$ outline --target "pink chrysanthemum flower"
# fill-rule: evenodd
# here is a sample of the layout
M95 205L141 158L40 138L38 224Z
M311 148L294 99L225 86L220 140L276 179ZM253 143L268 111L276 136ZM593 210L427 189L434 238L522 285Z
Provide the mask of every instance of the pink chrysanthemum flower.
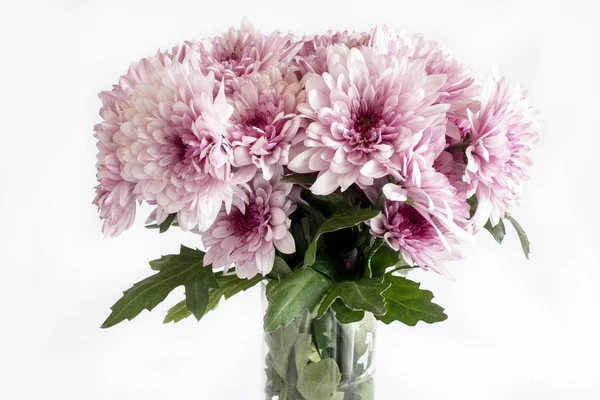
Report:
M126 113L127 121L121 124L120 134L115 138L120 146L118 154L123 164L122 174L125 179L136 183L135 193L148 202L157 205L157 222L161 222L168 214L177 213L177 219L182 229L187 230L197 227L202 231L212 224L224 201L228 210L232 203L235 188L229 183L232 174L230 161L231 155L225 136L225 124L232 112L232 108L227 102L222 89L214 99L213 93L216 82L212 74L205 76L187 62L183 64L176 63L162 70L158 83L137 85L135 94L131 99L132 107Z
M451 105L447 113L450 118L446 134L455 139L460 139L460 128L454 123L454 119L466 119L466 109L476 107L473 103L473 97L479 94L479 87L471 73L470 67L454 58L449 51L438 42L433 40L425 40L422 34L411 34L404 31L396 33L386 26L375 28L368 45L388 54L398 54L406 56L411 60L425 60L425 69L428 74L443 74L447 76L446 82L439 90L440 94L438 102Z
M314 73L321 74L327 71L327 54L329 46L336 44L343 44L350 48L355 48L367 45L371 36L367 33L358 33L345 31L339 32L329 31L321 35L317 35L303 39L303 45L298 54L295 60L298 69L303 77L308 73Z
M188 46L184 45L179 46L175 46L169 51L164 52L158 51L154 56L146 58L131 64L126 74L122 76L119 81L119 85L127 96L132 95L135 91L136 85L140 83L149 84L158 80L164 67L177 63L181 63L185 60L188 53Z
M476 85L469 66L459 61L452 56L448 49L435 40L426 40L422 34L410 34L404 31L398 34L385 26L374 29L368 45L390 55L401 54L412 60L425 60L425 69L428 74L443 74L447 76L447 80L440 89L439 102L450 104L449 113L464 109L473 102L473 98L478 92L478 85Z
M234 153L234 166L241 168L236 174L236 181L246 182L254 176L257 170L261 170L265 179L270 180L281 167L288 164L288 156L291 143L301 125L301 116L297 114L297 104L304 101L304 93L294 74L290 73L284 78L276 67L271 67L267 74L254 74L236 83L236 89L232 97L234 106L234 110L228 135Z
M100 98L103 105L100 112L103 121L95 126L95 136L98 140L97 145L98 152L97 157L97 178L99 183L96 187L96 196L93 202L99 209L100 217L103 221L103 233L107 236L117 236L132 225L135 218L136 208L135 197L133 193L134 184L123 179L121 175L121 164L116 155L117 145L113 138L120 126L122 111L120 103L124 102L126 96L121 87L115 86L113 91L100 93Z
M102 102L100 113L103 121L95 126L95 136L98 140L97 171L97 177L99 184L96 188L96 196L93 203L98 206L100 217L104 221L103 231L106 236L115 236L132 226L135 217L136 209L136 197L133 193L136 181L127 181L121 176L122 164L117 155L118 145L113 138L119 135L120 125L124 120L125 111L131 107L128 97L134 93L136 85L142 83L149 83L155 81L157 75L164 67L181 58L185 51L185 47L174 47L171 52L158 52L155 56L143 59L131 65L127 73L120 78L119 85L114 85L111 91L102 92L99 96Z
M235 79L255 72L265 72L272 66L281 67L285 69L302 45L294 36L276 31L268 35L263 34L244 17L240 29L231 28L221 36L216 36L206 41L190 41L186 43L190 48L200 53L199 63L201 71L205 74L213 72L217 80L225 82L225 92L230 95L233 90L231 85Z
M432 268L439 272L443 272L443 264L461 256L456 248L459 239L471 241L473 237L464 229L468 225L469 209L465 193L460 193L451 183L447 176L426 165L420 156L407 164L409 178L397 184L385 184L382 189L386 199L382 214L370 221L371 231L375 236L384 238L391 247L400 252L409 264Z
M402 176L407 154L420 142L426 129L438 126L444 128L446 121L445 112L449 105L437 104L438 90L445 82L445 75L428 75L423 68L424 61L410 62L407 58L381 55L369 48L351 49L344 45L334 45L329 48L328 61L328 72L321 75L311 75L306 84L308 104L300 105L299 110L314 120L303 133L297 136L295 142L300 144L288 167L298 173L320 172L311 190L316 194L328 194L339 188L343 191L356 182L363 187L373 184L373 179L391 174L399 180Z
M460 193L450 181L447 176L431 167L425 165L421 160L408 163L409 178L402 181L397 184L385 184L382 189L386 199L393 201L407 202L424 214L425 219L435 218L430 221L435 227L443 226L462 240L472 240L470 233L464 229L468 224L470 207L467 202L466 193Z
M259 175L256 175L248 192L248 200L244 209L234 206L230 213L222 209L214 225L201 235L203 243L208 249L204 259L204 265L211 265L215 268L228 268L235 262L236 274L242 278L251 278L258 273L265 275L269 273L273 267L275 255L275 249L283 253L288 254L295 252L295 242L289 230L292 221L287 217L295 210L288 198L293 185L279 182L274 183L267 181Z
M477 114L469 113L469 119L472 127L469 145L466 150L467 168L465 179L469 185L470 193L476 195L478 202L477 210L473 218L473 222L476 229L482 228L489 219L494 227L517 203L520 196L520 182L528 178L526 170L532 163L530 155L533 145L538 139L538 123L535 118L536 111L530 107L527 94L520 85L510 83L504 78L490 77L486 83L482 97L481 109Z
M449 233L443 226L437 230L417 209L406 203L391 201L384 202L382 213L370 221L370 232L374 236L383 238L390 247L400 253L406 263L412 266L417 265L424 269L431 268L438 272L442 272L445 263L459 258L459 254L454 249L458 242L455 236Z
M462 152L458 152L450 153L444 150L440 155L433 163L433 169L438 172L446 176L449 182L457 190L455 197L458 198L463 205L468 198L468 186L464 179L466 169L466 165L464 161L464 157ZM463 229L466 225L458 223ZM458 222L465 222L463 219Z

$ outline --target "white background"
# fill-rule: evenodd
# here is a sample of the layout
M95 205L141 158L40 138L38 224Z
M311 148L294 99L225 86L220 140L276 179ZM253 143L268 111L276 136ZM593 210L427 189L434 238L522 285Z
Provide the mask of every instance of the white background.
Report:
M378 327L377 399L600 399L599 305L597 290L600 280L598 191L600 132L598 126L600 81L600 15L597 1L521 1L435 0L353 1L183 1L125 0L2 1L0 7L0 265L0 399L205 399L262 400L261 290L253 290L227 302L200 323L190 320L166 326L160 324L166 310L183 296L180 289L154 311L105 331L98 328L123 290L150 273L146 261L177 250L180 243L195 246L197 237L174 231L161 236L143 228L143 216L137 219L135 228L115 239L103 240L93 201L95 150L92 128L99 120L97 92L111 87L131 62L189 38L200 38L220 33L246 15L263 30L288 29L297 34L334 29L366 30L379 23L420 32L446 43L456 56L472 65L478 78L484 78L494 62L499 72L526 85L543 122L531 180L525 184L522 205L513 213L530 234L533 255L527 263L512 230L500 248L484 231L476 244L463 248L467 259L454 265L455 284L432 273L414 273L446 309L450 319L443 323L409 328L399 324Z

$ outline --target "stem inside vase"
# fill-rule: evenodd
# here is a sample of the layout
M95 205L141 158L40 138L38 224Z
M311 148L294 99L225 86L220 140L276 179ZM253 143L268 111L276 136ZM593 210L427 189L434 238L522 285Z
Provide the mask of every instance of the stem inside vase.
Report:
M373 315L367 312L361 321L347 324L342 324L337 320L333 311L329 310L319 319L307 311L287 326L265 334L266 352L265 364L266 380L265 392L267 400L374 400L373 376L375 369L373 359L376 321Z

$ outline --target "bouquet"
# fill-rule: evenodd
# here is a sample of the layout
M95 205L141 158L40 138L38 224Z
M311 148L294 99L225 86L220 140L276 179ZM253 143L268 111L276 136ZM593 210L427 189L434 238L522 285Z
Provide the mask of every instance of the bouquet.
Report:
M357 359L372 350L373 322L432 323L447 319L444 309L431 301L434 295L406 277L408 269L420 268L449 276L448 264L461 258L459 246L481 230L488 230L499 243L504 239L506 220L514 226L527 257L530 241L511 214L520 197L520 183L527 178L531 148L538 138L538 124L523 87L495 74L479 85L468 66L454 58L445 47L418 34L398 33L381 26L364 33L338 32L300 38L277 31L265 35L244 19L241 27L204 41L190 41L132 64L112 90L100 93L102 121L94 128L98 142L96 204L107 236L117 236L133 225L138 204L145 203L154 207L145 224L161 233L174 226L198 235L198 248L181 247L180 253L163 256L149 263L154 273L126 291L102 326L106 328L158 306L174 288L185 286L185 298L169 310L164 322L176 322L193 315L198 321L221 301L265 281L268 306L263 320L267 343L267 394L284 399L372 399L369 361L359 366ZM352 348L350 357L342 349Z

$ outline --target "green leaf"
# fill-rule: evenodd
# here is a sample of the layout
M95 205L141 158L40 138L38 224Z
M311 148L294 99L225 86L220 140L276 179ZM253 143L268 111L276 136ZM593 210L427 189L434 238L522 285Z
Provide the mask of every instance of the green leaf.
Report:
M209 291L209 299L205 310L201 318L210 311L216 308L222 297L229 298L238 293L256 285L264 279L262 276L258 275L249 280L239 278L235 275L218 275L214 277L218 283L218 287L212 287ZM174 306L168 311L163 323L178 322L192 315L186 304L186 300L184 300Z
M281 379L286 382L288 381L289 357L300 332L300 319L297 319L285 327L281 327L272 332L267 332L265 335L267 345L269 349L269 354L267 358L269 359L274 370Z
M382 294L391 284L382 282L381 279L373 278L363 278L355 281L348 281L337 283L330 288L320 305L317 316L319 318L324 315L331 305L337 299L341 299L346 306L355 311L368 311L376 315L382 315L386 313L385 299Z
M505 216L505 218L509 220L513 226L517 233L524 253L526 258L529 259L530 249L530 242L525 232L521 226L513 217L509 216Z
M311 241L314 234L325 218L321 212L313 207L301 202L300 204L300 209L291 215L292 223L291 230L296 246L296 252L289 255L281 255L291 268L295 268L299 265L302 265L304 260L304 255Z
M402 277L386 274L384 281L392 285L382 294L386 299L386 303L387 311L385 315L375 317L384 323L388 324L394 321L399 321L407 325L412 326L416 325L419 321L430 323L440 322L448 318L443 308L436 304L431 302L434 296L431 291L419 289L420 283L414 282Z
M297 387L299 391L306 400L321 400L330 399L334 394L341 380L342 376L336 363L332 358L326 358L317 363L312 363L307 365L299 376Z
M345 228L349 228L360 224L367 220L371 219L378 215L381 211L374 209L367 208L363 209L348 208L339 210L322 223L315 235L305 254L304 266L311 266L315 261L317 249L317 242L322 235L329 232L334 232Z
M205 315L209 301L209 290L212 288L218 288L219 286L213 272L212 267L199 268L195 270L185 284L186 306L194 315L198 321Z
M285 275L291 272L291 270L287 263L280 257L276 256L274 261L274 265L270 273L269 272L269 277L271 277L275 279L280 279Z
M302 201L297 204L302 210L302 215L303 213L307 221L303 221L304 217L300 221L305 231L310 237L316 231L316 227L320 226L325 220L324 214L313 204L309 204Z
M323 354L323 351L333 343L332 335L335 318L332 314L328 314L323 317L318 319L314 319L311 327L316 346L320 353Z
M338 282L344 279L345 277L348 278L348 276L344 274L344 268L340 264L342 261L337 262L330 257L326 255L322 256L317 256L314 263L311 267L316 270L327 276L330 280L334 282Z
M217 280L220 286L216 289L211 291L209 301L206 312L210 311L216 308L221 298L228 299L237 294L253 287L265 278L259 274L251 279L245 279L237 277L237 275L230 275L218 276Z
M170 227L174 221L177 215L176 213L172 213L174 214L169 214L169 215L162 223L158 225L159 231L159 233L163 233L167 231Z
M313 233L316 233L317 228L313 226L316 225L320 226L320 225L325 219L323 215L317 210L312 210L315 212L301 219L300 223L304 234L305 239L307 242L307 249L312 239Z
M354 198L357 196L353 196L349 193L350 189L343 193L332 193L328 195L316 195L308 191L305 195L310 206L318 210L326 215L331 215L340 209L352 207Z
M304 229L301 222L292 225L291 230L292 235L294 238L297 253L304 254L308 246L310 239L307 239L307 233Z
M373 277L373 270L372 259L375 254L384 243L382 239L378 238L372 238L371 240L372 244L365 247L364 264L365 262L364 269L364 276L368 278Z
M300 373L304 370L307 364L311 362L319 362L321 358L314 344L312 339L312 335L307 333L300 333L295 343L294 348L294 357L296 365L296 370Z
M285 276L279 281L273 281L269 282L266 292L268 302L268 306L264 318L264 331L271 332L281 326L285 326L293 320L303 314L305 310L313 310L322 298L325 292L332 284L325 276L311 268L304 267L295 270Z
M273 363L271 359L270 353L265 360L266 369L265 367L266 382L265 393L267 397L265 398L270 399L279 396L280 399L285 400L290 400L287 396L287 388L285 383L274 367Z
M367 265L365 269L365 273L375 277L380 277L384 275L387 268L394 266L402 266L407 265L404 261L400 253L389 247L386 243L379 239L381 245L373 247L374 253L369 255L367 261Z
M355 389L354 392L357 396L356 400L374 400L373 378L371 378L358 384Z
M182 247L180 256L172 256L168 259L170 262L165 261L163 257L161 262L159 272L133 285L130 289L126 290L121 298L111 307L112 311L110 315L102 325L102 328L107 328L117 324L126 319L130 320L137 316L143 309L151 310L166 298L169 293L178 286L185 284L198 269L204 269L203 263L204 253L200 251Z
M335 313L336 318L339 322L343 324L347 324L357 322L362 320L365 316L364 311L358 311L352 310L344 305L341 299L337 299L332 305L331 308Z
M377 201L375 207L376 208L380 210L382 210L385 202L385 196L383 192L383 190L380 190L378 194Z
M475 195L472 195L467 201L467 203L471 206L470 211L470 218L471 216L472 218L476 211L478 203L477 199Z
M165 324L172 322L176 323L192 315L191 311L187 308L185 300L182 300L174 306L169 309L163 321L164 325Z
M353 340L354 350L354 358L357 359L361 358L368 350L370 347L368 340L369 335L374 335L376 327L376 320L373 315L369 315L358 323L358 327L354 331L354 336Z
M505 227L503 222L501 219L499 222L496 226L492 226L490 220L488 220L486 224L485 223L484 228L490 232L495 240L500 244L501 244L504 238L506 232L505 231Z
M178 226L178 224L176 220L175 221L177 213L172 213L174 214L169 214L169 216L160 224L154 224L146 225L145 228L150 229L159 229L159 233L163 233L167 231L170 227L171 226Z
M280 182L296 184L304 184L309 185L313 184L316 180L317 176L314 174L290 174L279 179Z
M204 256L204 252L181 245L179 254L174 254L162 256L160 259L153 260L149 262L151 269L156 270L160 270L165 266L170 267L168 266L186 265L190 263L196 262L199 258Z

